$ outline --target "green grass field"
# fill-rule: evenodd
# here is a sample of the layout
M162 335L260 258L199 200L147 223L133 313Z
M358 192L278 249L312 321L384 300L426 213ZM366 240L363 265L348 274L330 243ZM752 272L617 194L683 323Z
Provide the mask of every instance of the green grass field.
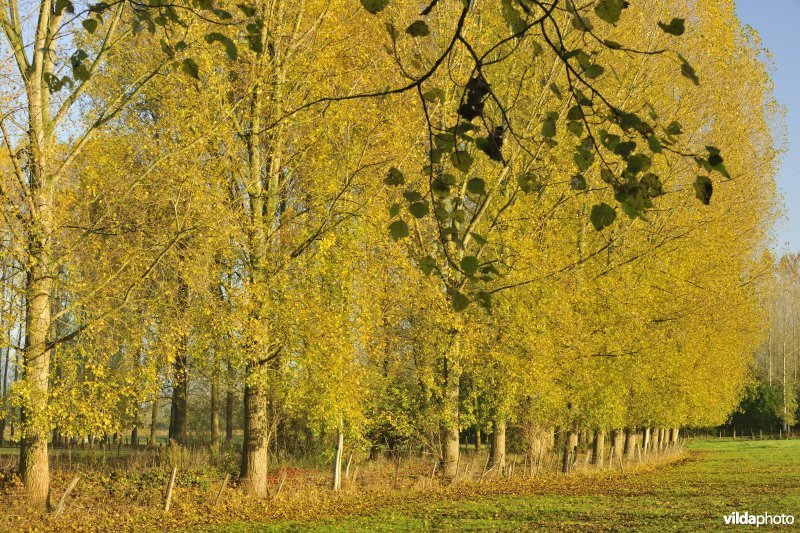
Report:
M508 493L473 496L466 490L454 499L424 500L374 510L364 515L344 519L307 522L281 522L216 526L215 531L408 531L431 530L476 531L584 530L633 531L715 531L746 526L724 526L723 515L736 511L757 514L792 514L800 521L800 440L774 441L692 441L687 458L661 467L623 474L576 476L554 480L550 487L534 488L526 493L525 487L508 487ZM776 529L800 529L797 523L793 526L772 527Z

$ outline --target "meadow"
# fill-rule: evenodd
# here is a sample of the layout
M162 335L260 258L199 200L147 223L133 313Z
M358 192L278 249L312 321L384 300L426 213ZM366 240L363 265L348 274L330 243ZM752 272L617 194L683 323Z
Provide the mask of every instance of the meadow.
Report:
M75 451L74 470L67 471L65 457L54 458L55 488L53 499L56 503L74 472L86 473L66 502L62 516L40 515L23 510L21 484L6 468L0 493L0 530L119 531L437 531L589 530L596 531L717 531L724 527L723 516L735 512L800 515L800 440L714 439L690 439L685 447L641 463L626 463L602 470L586 467L568 475L549 472L531 477L525 474L510 478L462 479L449 484L427 483L428 476L409 464L398 486L386 482L391 462L377 461L371 466L365 465L360 483L350 478L339 493L331 492L323 480L296 475L307 470L293 467L281 494L273 495L280 478L277 471L270 476L273 498L255 501L229 485L219 495L220 471L206 464L195 464L198 454L164 456L164 452ZM169 513L163 511L163 501L171 464L182 464ZM381 478L370 482L370 475Z

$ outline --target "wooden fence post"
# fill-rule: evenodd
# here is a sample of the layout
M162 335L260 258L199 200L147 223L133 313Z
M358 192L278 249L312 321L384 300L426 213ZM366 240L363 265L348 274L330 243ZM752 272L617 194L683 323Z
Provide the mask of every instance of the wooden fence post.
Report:
M218 502L226 486L229 479L229 474L226 474L212 505L215 506Z
M66 503L66 499L75 487L80 479L80 475L75 475L70 482L60 500L54 513L53 518L56 518L62 513Z
M177 472L177 467L173 467L172 473L169 481L166 495L164 511L168 512L170 508L171 499L175 481Z

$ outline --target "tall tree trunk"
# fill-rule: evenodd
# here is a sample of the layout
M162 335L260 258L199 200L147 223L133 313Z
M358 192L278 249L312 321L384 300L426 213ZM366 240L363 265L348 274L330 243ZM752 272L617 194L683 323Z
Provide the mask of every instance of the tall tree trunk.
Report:
M169 430L169 439L181 444L185 444L187 439L187 406L188 384L188 376L186 346L187 341L184 336L180 343L179 352L176 356L173 366L173 386L171 404Z
M599 429L595 432L594 436L592 452L592 464L601 467L603 466L604 449L605 441L605 430Z
M232 444L233 436L233 405L234 399L233 392L230 388L226 391L225 414L225 438L228 445Z
M614 429L611 433L612 459L617 459L622 457L624 444L624 432L620 429Z
M492 434L491 459L491 463L495 471L502 474L506 464L506 420L501 417L496 417L494 421L494 430Z
M218 400L219 390L218 379L215 372L211 382L211 399L210 397L211 404L210 408L211 412L211 446L214 450L218 450L220 445L220 438L219 415Z
M149 435L148 442L149 447L156 447L156 429L158 409L158 398L153 398L151 405L151 419Z
M573 464L577 453L578 439L578 433L574 430L570 430L567 434L564 446L562 461L562 467L561 469L562 473L569 473L572 469Z
M649 450L651 446L651 427L647 427L643 429L642 447L643 451Z
M30 256L32 260L26 279L27 318L26 323L26 343L23 355L23 377L29 392L21 409L21 438L19 468L28 502L36 508L44 508L49 491L49 480L48 442L49 424L47 413L48 383L50 360L50 350L47 343L51 324L51 313L52 277L48 268L50 240L49 223L32 230L29 240ZM42 202L38 209L49 211L49 204Z
M628 460L632 460L634 457L636 442L636 437L637 433L635 429L629 428L625 428L625 437L624 452L625 456Z
M245 416L244 421L244 438L242 454L241 476L244 489L247 493L257 497L266 497L268 493L267 488L269 441L268 400L266 384L262 383L256 383L245 386L244 395ZM255 369L249 368L248 375L258 375ZM258 377L265 378L263 373ZM251 362L250 367L255 366Z
M475 439L474 448L476 452L478 452L482 449L482 445L481 438L482 440L481 430L479 426L476 426L475 431Z
M341 419L336 434L337 436L335 454L333 464L333 472L332 489L335 491L339 491L341 487L341 480L342 462L344 442L344 435L342 422Z
M442 449L443 475L445 479L453 480L457 474L459 458L459 391L461 370L460 365L460 335L459 331L453 331L449 351L443 362L443 375L444 379L442 405L442 423L441 427L442 439Z

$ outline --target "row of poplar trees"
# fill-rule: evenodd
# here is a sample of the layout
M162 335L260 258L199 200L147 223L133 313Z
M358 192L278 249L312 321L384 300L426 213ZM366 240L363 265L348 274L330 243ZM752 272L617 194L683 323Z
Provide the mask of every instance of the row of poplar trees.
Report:
M770 266L764 256L776 211L775 174L778 115L757 35L739 25L732 1L570 1L447 0L417 3L382 0L260 0L236 5L208 0L172 3L37 1L0 0L0 117L3 145L0 157L3 421L21 437L20 468L31 504L44 505L49 487L48 441L141 430L166 395L171 399L169 436L181 443L209 427L212 440L220 439L219 414L242 410L241 484L249 494L264 496L275 435L304 431L366 446L417 443L440 455L445 478L457 472L460 433L492 431L499 440L509 424L540 432L713 425L725 420L749 378L754 351L766 335L761 296ZM210 404L210 419L190 428L192 406Z

